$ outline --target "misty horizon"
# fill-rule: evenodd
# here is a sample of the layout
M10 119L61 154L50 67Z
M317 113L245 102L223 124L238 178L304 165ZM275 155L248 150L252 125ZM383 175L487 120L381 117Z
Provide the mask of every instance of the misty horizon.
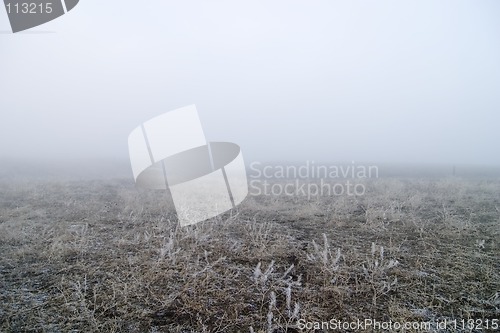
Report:
M137 125L156 116L186 105L197 104L207 140L235 142L241 147L245 161L298 162L309 160L329 162L350 161L393 164L468 165L500 166L498 150L500 114L500 47L498 42L500 4L493 1L468 2L458 1L405 3L389 1L375 3L318 1L313 4L291 1L232 3L228 1L192 6L188 4L155 2L146 6L147 16L138 18L135 6L120 2L120 17L113 15L117 2L102 3L88 0L63 17L34 30L56 31L50 34L1 34L0 41L3 51L0 66L1 111L0 158L10 160L31 160L56 164L66 160L128 160L127 137ZM3 11L0 15L0 30L9 30L7 17Z
M421 178L426 177L430 178L455 176L463 178L500 178L500 168L496 165L431 163L380 163L357 161L317 161L313 160L295 161L259 161L246 159L245 163L247 175L252 178L259 174L256 170L264 168L297 168L304 167L322 169L320 168L336 169L341 179L344 171L359 167L367 168L372 167L377 168L377 178L396 177L412 177ZM118 159L103 158L99 159L77 159L57 160L0 158L0 181L17 180L55 180L59 181L113 179L120 179L134 181L132 169L128 158ZM312 181L319 177L311 177Z

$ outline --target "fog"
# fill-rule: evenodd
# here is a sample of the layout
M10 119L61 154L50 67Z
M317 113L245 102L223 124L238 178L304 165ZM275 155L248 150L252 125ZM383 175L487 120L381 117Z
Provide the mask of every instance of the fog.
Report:
M3 160L53 162L95 160L128 161L127 137L136 126L157 115L187 105L196 104L208 140L234 142L240 144L246 161L278 162L311 160L328 162L347 161L379 163L400 163L500 165L500 18L500 3L496 1L289 1L113 1L81 0L76 8L61 18L22 33L12 35L5 10L0 9L0 155Z

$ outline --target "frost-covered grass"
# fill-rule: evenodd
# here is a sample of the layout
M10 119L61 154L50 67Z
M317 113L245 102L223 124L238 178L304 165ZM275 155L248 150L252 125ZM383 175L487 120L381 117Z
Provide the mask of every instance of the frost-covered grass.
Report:
M310 200L298 197L249 197L237 210L199 224L183 228L178 227L173 209L164 192L136 190L130 181L38 182L2 182L0 196L0 332L297 332L297 321L352 320L370 318L388 321L418 321L443 319L491 319L500 317L500 181L456 179L427 180L387 178L368 182L364 197L321 197Z

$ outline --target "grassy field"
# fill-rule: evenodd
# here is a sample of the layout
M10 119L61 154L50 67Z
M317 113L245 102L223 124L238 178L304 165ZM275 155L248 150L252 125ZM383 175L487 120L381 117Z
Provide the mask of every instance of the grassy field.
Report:
M330 330L311 328L312 323L335 319L347 322L368 319L397 322L431 322L431 332L485 332L494 329L439 328L434 323L445 320L500 320L500 179L421 178L377 178L367 182L365 196L327 196L310 199L294 196L249 196L238 209L211 220L184 228L178 227L173 207L163 191L136 190L131 180L83 181L1 181L0 190L0 332L326 332ZM299 321L310 323L308 328L300 327ZM427 331L415 328L406 332Z

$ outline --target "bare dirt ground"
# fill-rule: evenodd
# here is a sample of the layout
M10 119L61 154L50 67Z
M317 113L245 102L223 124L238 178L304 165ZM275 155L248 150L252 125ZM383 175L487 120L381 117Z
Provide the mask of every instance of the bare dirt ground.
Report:
M336 196L313 198L278 196L249 196L238 209L217 218L185 228L177 227L175 213L164 192L135 190L133 182L126 180L64 182L2 181L0 188L0 332L305 332L358 331L354 329L331 330L314 328L313 323L337 320L348 322L370 318L379 321L433 323L425 329L411 328L407 332L481 332L496 331L489 325L500 318L500 180L388 178L369 181L365 195L360 197ZM484 327L461 327L461 320L475 319ZM460 325L438 328L435 322L457 320ZM372 327L365 331L382 331Z

